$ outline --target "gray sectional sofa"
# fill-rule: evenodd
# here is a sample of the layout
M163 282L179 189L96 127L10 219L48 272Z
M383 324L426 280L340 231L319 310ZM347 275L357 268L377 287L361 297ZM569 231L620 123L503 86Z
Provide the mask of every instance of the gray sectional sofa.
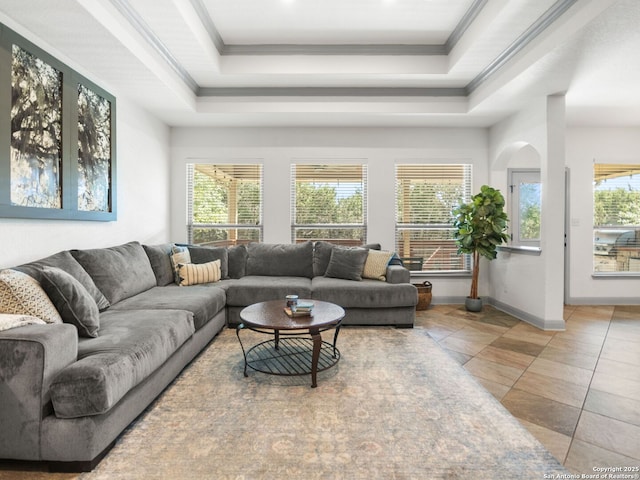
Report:
M0 459L49 462L53 470L90 470L100 461L121 433L225 326L239 323L239 312L251 303L297 294L301 297L335 302L345 308L344 324L413 326L418 291L410 282L409 271L400 265L388 265L384 276L377 279L360 279L362 264L352 264L355 252L324 242L309 242L293 245L255 243L226 248L187 246L192 264L218 263L221 279L217 282L183 286L176 285L176 270L170 259L177 248L171 244L149 246L132 242L111 248L66 251L13 268L37 280L60 312L64 322L42 325L27 325L0 332Z

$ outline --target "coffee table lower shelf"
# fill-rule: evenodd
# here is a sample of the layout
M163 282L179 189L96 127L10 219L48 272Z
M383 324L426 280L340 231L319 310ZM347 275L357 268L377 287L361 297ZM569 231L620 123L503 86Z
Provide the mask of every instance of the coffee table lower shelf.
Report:
M313 342L312 338L296 337L279 338L277 349L275 339L265 341L254 346L246 352L245 361L245 377L247 367L266 374L290 376L312 374L312 360ZM340 351L328 342L322 341L318 363L317 372L326 370L334 366L340 360Z

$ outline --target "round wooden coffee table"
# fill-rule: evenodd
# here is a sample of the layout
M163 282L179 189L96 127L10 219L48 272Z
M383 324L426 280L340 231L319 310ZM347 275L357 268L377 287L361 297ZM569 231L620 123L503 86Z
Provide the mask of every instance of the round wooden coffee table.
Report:
M242 323L238 325L236 332L245 359L244 376L248 377L247 368L272 375L296 375L311 374L312 387L317 387L317 372L331 368L339 361L340 353L336 346L341 323L345 313L343 308L333 303L315 300L299 300L303 302L313 302L314 306L310 315L290 317L284 310L286 303L284 299L257 303L244 308L240 313ZM244 328L257 332L272 335L272 339L259 343L246 351L240 337L240 333ZM332 344L322 340L321 333L334 328L335 332Z

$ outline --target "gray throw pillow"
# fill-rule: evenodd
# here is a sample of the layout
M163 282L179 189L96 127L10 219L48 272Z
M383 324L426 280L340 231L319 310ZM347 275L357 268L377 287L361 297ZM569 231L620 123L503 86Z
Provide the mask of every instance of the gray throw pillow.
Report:
M78 330L79 337L97 337L99 328L99 312L97 304L84 286L74 277L68 273L56 267L44 267L42 270L41 285L62 317L63 322L75 325Z
M340 246L336 244L324 241L318 241L314 243L313 258L313 276L324 276L330 261L332 251L334 247L340 248ZM378 243L373 243L364 245L357 248L380 250L382 246Z
M331 243L323 241L318 241L314 243L313 264L313 270L314 276L324 276L326 272L331 256L332 250L335 245Z
M246 263L248 255L247 248L243 243L239 245L227 248L228 260L228 276L232 279L238 279L244 277L246 274Z
M34 278L39 282L41 281L41 270L45 267L56 267L70 274L78 280L87 290L95 301L100 311L108 309L110 305L109 301L98 288L89 274L71 254L69 251L62 251L58 253L34 262L28 263L15 268L29 275Z
M170 258L172 243L164 243L166 244L152 245L142 245L149 259L152 268L156 277L157 286L165 286L174 282L174 273Z
M331 257L324 277L340 278L350 280L361 281L363 269L368 255L368 250L363 248L347 248L333 247Z

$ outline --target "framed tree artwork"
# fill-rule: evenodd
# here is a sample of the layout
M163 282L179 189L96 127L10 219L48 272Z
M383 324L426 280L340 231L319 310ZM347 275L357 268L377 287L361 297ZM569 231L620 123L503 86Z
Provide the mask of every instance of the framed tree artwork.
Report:
M114 204L113 193L113 183L114 165L112 151L112 102L104 95L97 92L95 87L88 86L86 82L77 84L77 178L74 184L77 197L77 210L86 214L107 214L111 212Z
M111 221L116 219L115 120L115 98L61 62L0 24L0 117L8 120L0 120L0 217L85 220Z
M62 209L62 73L39 58L17 45L12 45L11 94L12 101L10 119L11 126L10 145L10 171L11 181L10 200L12 205L37 208Z

